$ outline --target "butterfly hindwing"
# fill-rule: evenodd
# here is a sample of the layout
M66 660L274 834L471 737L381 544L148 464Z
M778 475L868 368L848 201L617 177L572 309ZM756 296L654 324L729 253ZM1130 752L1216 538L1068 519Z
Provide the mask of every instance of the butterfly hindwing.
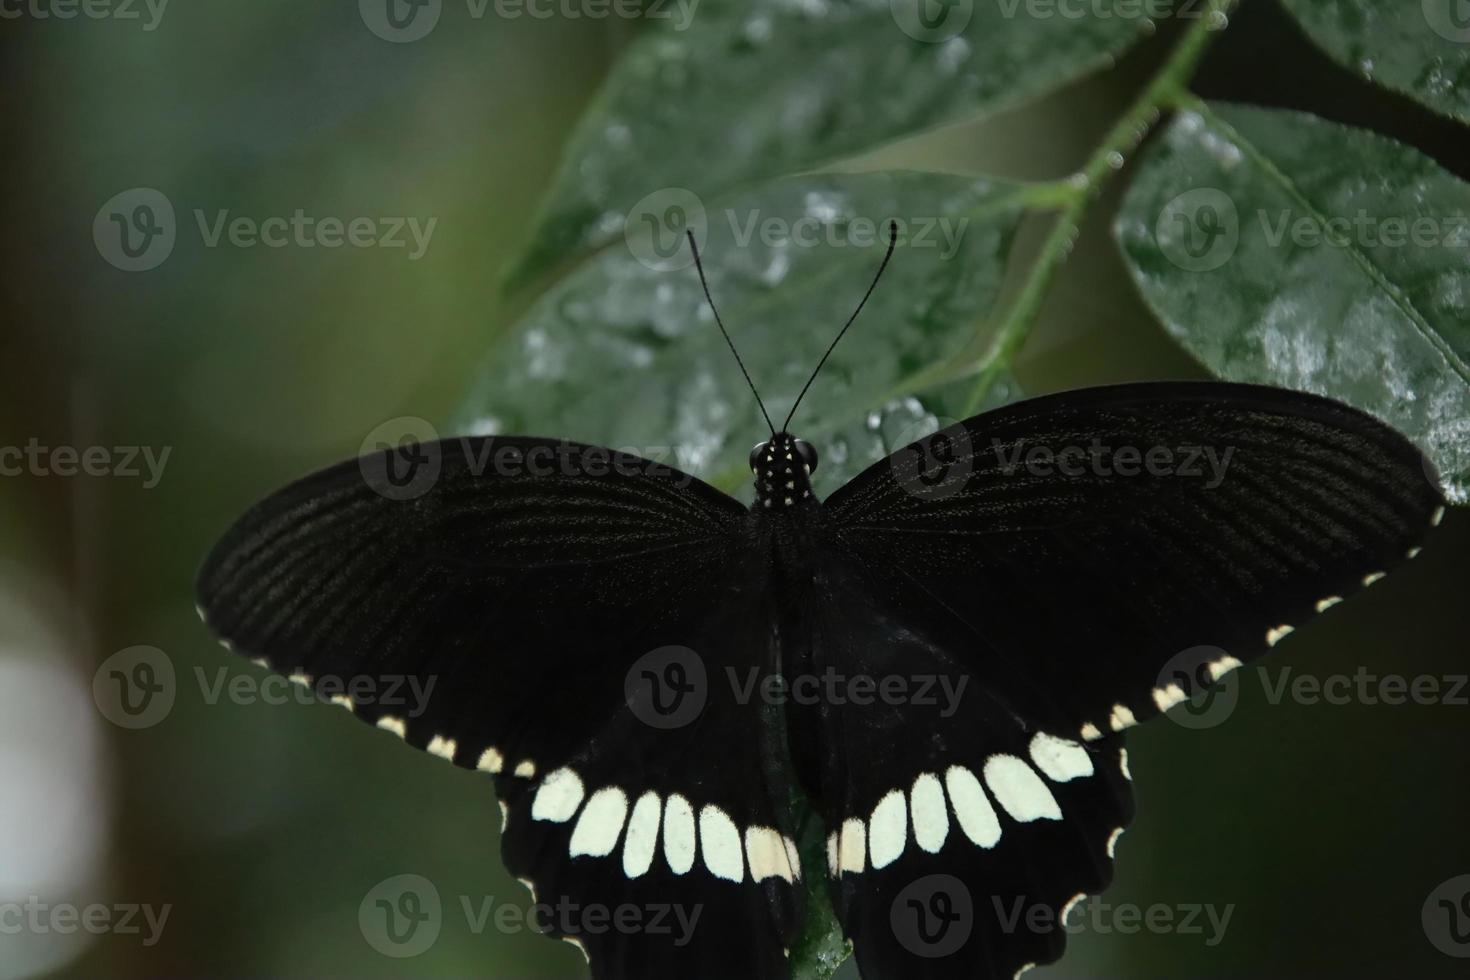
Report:
M780 977L800 915L790 849L789 790L769 778L773 728L755 705L737 702L706 674L757 666L772 648L760 561L745 532L746 508L685 474L636 457L572 443L500 436L387 449L306 478L257 504L228 532L206 562L197 583L201 615L230 647L292 677L412 745L495 777L503 805L505 862L535 893L542 927L579 942L597 977L634 977L671 968L673 975L710 975L734 963L745 977Z
M985 638L913 584L901 570L864 562L838 539L818 531L814 539L812 663L818 675L838 678L822 707L820 783L834 903L864 977L1009 978L1025 965L1051 962L1061 955L1066 935L1059 925L1079 896L1099 893L1111 882L1113 846L1134 813L1121 735L1091 745L1058 733L1059 713L1044 690L1010 686Z

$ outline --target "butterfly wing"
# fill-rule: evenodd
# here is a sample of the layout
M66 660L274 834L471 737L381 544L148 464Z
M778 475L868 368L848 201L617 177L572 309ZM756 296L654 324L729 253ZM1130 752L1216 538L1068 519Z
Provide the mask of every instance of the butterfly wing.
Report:
M771 730L754 706L738 703L729 685L709 682L721 671L756 666L771 650L761 554L750 544L740 504L683 473L625 453L548 440L496 436L386 449L306 478L257 504L226 534L203 565L197 588L201 614L228 646L285 674L420 749L495 776L502 800L506 865L534 889L540 926L581 945L598 977L643 976L648 969L691 975L733 964L750 977L785 976L785 956L798 920L785 788L767 776Z
M1180 383L1102 388L1022 402L960 423L865 471L828 500L813 645L817 663L845 671L928 673L971 684L953 715L880 705L826 709L823 786L841 914L868 975L1001 976L1060 956L1064 935L1056 924L1072 897L1106 885L1112 844L1130 814L1120 734L1266 651L1290 631L1412 556L1444 507L1431 467L1407 440L1359 411L1313 396L1254 386ZM935 930L955 901L925 876L948 873L973 898L971 942L942 955L906 940L924 913ZM864 770L844 761L867 757L884 760Z
M1121 735L1089 745L1061 735L1042 691L1007 682L984 638L892 567L870 562L837 537L819 532L813 586L812 658L818 675L839 677L838 694L822 702L820 804L829 832L827 850L835 907L864 977L1009 978L1025 965L1050 962L1061 955L1064 935L1058 926L1074 897L1101 892L1111 880L1113 844L1133 815Z

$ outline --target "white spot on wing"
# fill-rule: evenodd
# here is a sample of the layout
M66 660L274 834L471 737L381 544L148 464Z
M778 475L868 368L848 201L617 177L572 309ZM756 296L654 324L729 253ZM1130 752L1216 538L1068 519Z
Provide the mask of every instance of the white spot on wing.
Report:
M329 698L329 703L344 708L349 711L355 711L355 704L352 698L346 695L334 695Z
M454 761L457 750L457 741L436 735L431 740L427 748L428 752L452 762Z
M406 737L406 726L403 720L394 716L388 715L384 715L376 722L376 727L391 732L401 738Z
M1155 704L1160 712L1165 712L1176 705L1186 700L1188 696L1179 684L1171 684L1166 687L1154 689L1152 693Z
M1106 851L1109 858L1111 859L1115 858L1116 846L1118 842L1124 834L1124 828L1120 827L1114 829L1111 833L1106 844Z
M1407 550L1406 557L1411 560L1418 557L1418 555L1422 553L1422 547L1416 546Z
M583 955L585 961L590 965L590 956L584 944L577 937L560 937L563 941L577 948L579 952Z
M1266 639L1268 646L1274 647L1279 641L1294 632L1294 627L1287 624L1282 624L1268 631L1266 635Z
M1445 515L1445 507L1441 505L1436 508L1431 517L1431 526L1439 526Z
M1043 781L1025 761L1013 755L999 754L988 758L984 767L984 777L986 785L1004 809L1016 820L1026 822L1042 819L1061 820L1061 813L1057 802Z
M802 877L800 855L797 847L795 841L787 837L783 837L782 840L787 854L788 862L794 876L795 880L800 881Z
M739 832L731 818L721 808L708 804L700 811L699 828L701 849L707 869L715 876L738 883L744 878L744 861Z
M650 870L658 845L662 801L656 792L648 791L641 796L635 805L629 823L623 851L623 870L628 879L635 879L645 874Z
M1127 706L1120 704L1115 704L1109 719L1110 726L1114 732L1121 731L1137 724L1134 714Z
M1386 572L1378 571L1365 576L1362 581L1364 587L1371 586L1386 577Z
M915 842L922 849L930 854L938 853L942 848L948 835L949 827L948 810L942 786L937 775L926 773L918 776L911 790L910 806Z
M561 768L546 776L536 793L532 807L532 820L565 823L575 815L585 795L585 788L579 776L569 768Z
M1132 781L1131 772L1129 768L1127 749L1119 749L1119 770L1125 779Z
M758 883L768 878L779 877L793 884L795 877L783 838L775 829L753 826L746 829L745 846L752 880Z
M900 857L907 843L907 807L904 794L897 789L886 794L873 809L869 824L869 856L873 869L886 868Z
M1217 681L1232 671L1242 666L1242 662L1234 657L1228 655L1208 664L1208 670L1212 679Z
M946 789L961 829L974 844L983 848L992 848L1001 838L1001 828L997 816L976 775L965 767L955 766L947 770L945 778Z
M1084 740L1089 741L1095 741L1102 738L1102 732L1092 722L1087 722L1082 725L1081 730L1081 734Z
M515 767L514 775L521 778L529 779L534 777L536 772L536 767L533 761L529 760L524 760Z
M685 798L677 794L670 794L665 803L663 841L665 858L671 870L677 875L685 874L693 867L696 850L696 833L692 807Z
M1057 782L1066 782L1075 778L1092 776L1094 770L1090 754L1079 744L1070 740L1059 738L1043 732L1034 736L1029 747L1029 753L1034 764L1049 778Z
M829 875L835 878L839 871L838 844L838 834L834 832L827 837L827 860Z
M1318 614L1322 613L1343 601L1341 596L1334 595L1323 598L1317 602L1315 607Z
M628 801L623 791L617 787L605 787L595 792L588 800L574 829L569 846L569 856L607 856L615 849L628 813Z
M503 770L504 759L501 753L494 747L490 747L483 752L477 764L477 770L497 774Z
M853 818L845 821L842 826L839 844L839 867L842 872L851 873L861 873L866 867L866 829L863 821Z

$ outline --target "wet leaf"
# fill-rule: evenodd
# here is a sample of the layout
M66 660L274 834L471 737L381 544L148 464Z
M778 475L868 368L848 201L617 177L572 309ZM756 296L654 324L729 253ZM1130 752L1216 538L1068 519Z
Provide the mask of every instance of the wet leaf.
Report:
M1470 123L1470 19L1461 0L1282 0L1315 44L1347 69L1386 88L1405 94L1436 112Z
M788 0L702 0L681 31L675 4L626 50L571 139L528 251L510 278L515 283L582 249L601 245L623 233L624 223L663 207L645 197L679 187L707 200L767 178L795 173L952 121L1019 103L1108 63L1149 26L1140 16L1103 16L1080 4L1074 14L1032 15L1025 0L934 3L930 0L832 0L799 4Z
M960 350L992 305L1027 194L1023 187L942 175L896 173L805 177L773 182L709 211L703 251L715 301L778 427L824 351L863 295L882 257L889 218L900 220L899 246L881 285L813 385L791 429L818 445L822 460L813 481L823 495L898 444L925 434L963 405L964 398L947 392L903 392L903 380ZM686 246L665 235L661 259L653 232L630 247L608 249L542 297L489 359L458 422L467 429L565 437L655 455L743 494L748 483L747 453L769 433L706 304Z
M1132 275L1169 332L1218 376L1312 391L1342 400L1381 417L1415 441L1436 465L1451 499L1464 503L1470 489L1470 187L1420 152L1382 136L1298 113L1214 104L1181 114L1148 150L1114 228Z

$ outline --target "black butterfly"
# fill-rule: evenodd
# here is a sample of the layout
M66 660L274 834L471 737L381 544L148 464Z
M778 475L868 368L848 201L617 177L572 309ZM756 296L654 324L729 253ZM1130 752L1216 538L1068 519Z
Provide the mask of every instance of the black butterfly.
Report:
M1244 384L1150 383L1074 391L1010 405L951 426L872 466L822 502L810 490L817 452L782 426L750 454L756 500L748 507L692 477L637 456L559 440L499 435L388 448L295 482L252 508L219 542L198 577L200 612L222 639L419 748L494 777L502 808L504 863L534 890L545 930L580 945L598 978L785 977L804 912L802 797L820 820L832 902L865 978L1004 978L1061 956L1069 906L1110 883L1114 844L1133 814L1123 732L1195 694L1413 554L1444 508L1432 467L1406 439L1363 413L1321 397ZM412 705L385 696L391 689L428 692ZM1190 453L1229 465L1186 467Z

